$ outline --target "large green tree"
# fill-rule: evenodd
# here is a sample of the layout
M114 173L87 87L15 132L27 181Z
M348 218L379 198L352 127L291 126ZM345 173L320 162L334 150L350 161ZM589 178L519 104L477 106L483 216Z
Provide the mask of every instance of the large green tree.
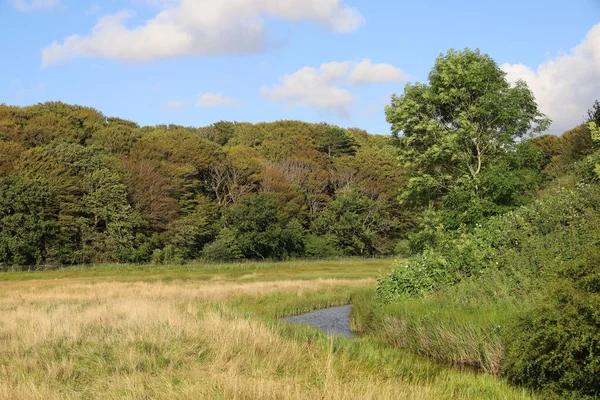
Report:
M30 265L41 264L45 259L45 248L52 232L52 223L50 209L50 194L46 187L35 181L20 177L6 177L0 179L0 264L13 265Z
M506 79L506 75L493 59L477 50L466 49L462 51L451 50L437 59L429 77L429 84L415 83L406 85L404 94L392 97L391 105L387 106L385 113L403 153L401 158L410 175L410 179L401 197L405 202L420 205L424 205L441 199L459 182L467 182L476 191L480 190L479 175L499 156L530 132L539 132L548 128L549 120L539 111L532 92L522 80L512 86Z

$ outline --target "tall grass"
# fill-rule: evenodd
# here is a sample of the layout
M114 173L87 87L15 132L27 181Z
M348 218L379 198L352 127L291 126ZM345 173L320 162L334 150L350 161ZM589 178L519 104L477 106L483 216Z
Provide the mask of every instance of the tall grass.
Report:
M457 371L395 349L374 338L351 340L340 338L332 339L312 328L281 323L272 317L291 312L301 312L316 306L343 303L374 286L374 280L336 280L332 279L237 282L216 280L183 282L128 282L65 279L0 283L0 398L21 399L146 398L193 399L335 399L530 398L529 394L511 388L494 377Z
M516 315L532 306L541 295L540 291L532 290L534 282L526 282L526 277L520 276L520 284L530 289L518 293L515 289L515 276L509 276L500 271L489 270L484 277L466 280L452 287L444 289L427 296L408 298L396 303L383 305L376 301L374 291L368 291L357 297L354 302L353 323L356 330L382 338L388 344L459 367L471 368L493 374L500 374L504 358L503 331L505 327Z

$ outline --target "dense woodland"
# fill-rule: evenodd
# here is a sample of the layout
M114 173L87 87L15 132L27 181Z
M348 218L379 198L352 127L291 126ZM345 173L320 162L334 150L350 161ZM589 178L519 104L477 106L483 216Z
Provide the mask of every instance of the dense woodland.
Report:
M408 84L402 96L394 96L385 113L392 127L392 136L369 135L366 131L292 121L254 124L222 121L202 128L167 125L139 127L136 123L104 115L95 109L55 102L23 107L0 105L0 263L7 266L83 264L97 262L180 262L193 259L221 260L418 254L435 243L440 231L466 229L491 216L500 215L534 200L537 190L567 165L595 151L587 124L559 136L546 135L529 139L533 133L545 131L550 121L538 111L533 94L522 81L512 88L492 58L467 49L463 52L451 51L438 59L430 75L430 85Z
M208 127L194 128L172 125L141 128L133 122L107 117L94 109L54 102L25 107L0 106L0 262L6 265L75 264L98 262L178 262L191 259L230 260L245 258L278 259L293 257L319 257L383 255L392 253L397 240L405 236L411 220L395 199L405 179L397 163L398 152L390 137L370 135L362 130L290 121L257 124L218 122Z

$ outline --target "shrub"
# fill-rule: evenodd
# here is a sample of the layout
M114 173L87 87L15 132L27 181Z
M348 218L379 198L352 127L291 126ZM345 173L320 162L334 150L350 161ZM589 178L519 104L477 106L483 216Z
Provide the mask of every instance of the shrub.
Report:
M485 223L477 225L469 230L464 227L454 232L440 231L435 234L436 239L427 246L425 251L409 260L400 259L392 265L391 271L379 281L378 296L381 301L388 302L437 290L467 278L481 276L491 268L498 268L511 274L518 270L524 271L532 276L536 276L545 270L552 270L558 262L572 259L581 253L595 231L600 231L599 219L600 195L598 187L593 185L580 184L571 189L561 188L552 196L501 216L489 218Z
M567 263L560 269L554 282L550 287L546 301L541 302L532 310L518 317L506 330L506 360L503 372L511 382L547 392L551 392L563 398L568 396L597 398L600 394L600 304L600 253L594 245L581 257Z
M243 258L243 254L239 246L236 241L236 232L225 227L220 233L216 240L204 246L202 253L202 257L210 261L231 261Z
M304 240L305 255L309 257L322 258L332 258L339 257L343 256L343 251L335 246L335 238L328 235L318 236L320 235L308 235Z
M394 252L393 250L394 255L401 257L408 257L412 255L412 253L409 240L405 239L403 240L399 240L395 243L394 248Z
M433 251L429 250L422 254L414 257L410 261L398 260L393 264L391 270L387 275L379 280L379 284L377 288L377 295L380 301L387 303L396 301L404 297L425 294L442 287L448 284L454 280L453 276L448 267L448 263L445 258Z
M184 264L184 259L178 249L171 245L166 245L163 250L157 249L153 251L152 258L152 264Z

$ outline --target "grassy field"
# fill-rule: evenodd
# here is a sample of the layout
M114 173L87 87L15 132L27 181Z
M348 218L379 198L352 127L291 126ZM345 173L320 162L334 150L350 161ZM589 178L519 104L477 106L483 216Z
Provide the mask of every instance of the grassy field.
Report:
M92 398L165 399L288 399L443 399L531 399L529 392L510 387L495 376L454 369L390 346L375 335L358 339L330 338L315 329L278 322L276 318L330 306L346 304L372 291L377 277L389 264L389 260L347 260L322 262L256 263L224 265L194 265L170 267L105 266L93 268L75 268L48 272L0 273L0 399L87 399Z

